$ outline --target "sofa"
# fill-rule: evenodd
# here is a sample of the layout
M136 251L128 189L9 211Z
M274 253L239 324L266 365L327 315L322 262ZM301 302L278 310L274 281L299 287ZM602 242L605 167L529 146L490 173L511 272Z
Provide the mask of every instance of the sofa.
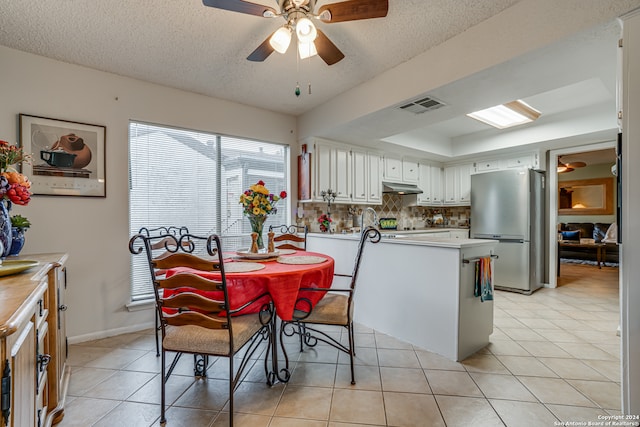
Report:
M562 240L576 239L579 243L579 239L592 239L596 243L602 242L611 224L605 223L575 223L562 223L558 224L558 232L562 234ZM596 252L587 247L559 246L559 258L576 259L596 261ZM619 249L616 243L605 242L605 256L603 260L606 263L619 263Z

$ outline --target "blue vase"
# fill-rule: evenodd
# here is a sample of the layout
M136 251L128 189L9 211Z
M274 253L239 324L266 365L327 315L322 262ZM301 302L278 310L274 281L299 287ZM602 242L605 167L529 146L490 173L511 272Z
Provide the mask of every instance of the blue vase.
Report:
M12 227L12 241L10 250L9 255L12 256L18 256L23 247L25 242L24 229L16 227Z
M1 255L2 258L8 256L11 250L12 240L12 227L9 212L7 205L4 200L0 200L0 241L4 249Z

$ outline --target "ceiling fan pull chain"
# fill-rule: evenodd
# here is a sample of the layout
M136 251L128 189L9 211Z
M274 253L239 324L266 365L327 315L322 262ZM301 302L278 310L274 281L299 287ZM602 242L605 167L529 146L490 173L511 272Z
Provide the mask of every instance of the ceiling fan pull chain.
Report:
M308 86L308 93L310 96L312 92L311 89L311 84L309 81Z
M296 84L295 93L296 97L299 97L301 93L300 86L299 88L299 83Z

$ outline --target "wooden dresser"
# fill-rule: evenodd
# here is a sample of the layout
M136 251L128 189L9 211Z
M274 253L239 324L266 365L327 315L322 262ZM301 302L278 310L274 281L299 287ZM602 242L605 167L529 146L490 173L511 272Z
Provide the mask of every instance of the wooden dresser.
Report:
M66 366L67 352L67 342L65 328L65 311L66 269L67 253L24 255L15 259L39 261L38 265L24 272L0 278L0 365L1 385L0 427L13 427L50 426L60 421L64 414L64 402L71 370Z

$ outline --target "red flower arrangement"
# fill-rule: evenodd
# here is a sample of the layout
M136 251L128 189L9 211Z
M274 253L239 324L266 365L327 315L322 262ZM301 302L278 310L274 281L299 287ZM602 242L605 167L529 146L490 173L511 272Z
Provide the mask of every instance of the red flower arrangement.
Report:
M30 155L24 154L22 148L11 145L8 142L0 140L0 199L19 205L26 205L29 203L31 194L30 190L31 184L27 177L21 173L16 171L12 166L23 162L29 162L31 159Z
M318 219L319 226L321 231L325 232L329 231L330 227L330 224L332 221L331 217L327 214L322 214Z

